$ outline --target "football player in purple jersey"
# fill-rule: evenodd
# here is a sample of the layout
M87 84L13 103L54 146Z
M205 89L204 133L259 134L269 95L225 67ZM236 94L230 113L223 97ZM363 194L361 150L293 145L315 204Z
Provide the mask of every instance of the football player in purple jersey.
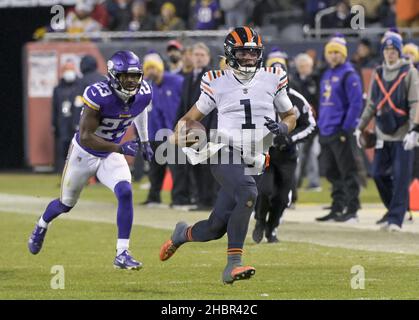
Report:
M152 95L151 88L143 79L142 66L138 57L132 51L117 51L107 63L108 71L108 81L93 83L85 89L83 96L84 107L81 116L79 130L75 135L70 146L65 167L62 176L60 197L50 202L37 223L28 242L29 251L33 254L37 254L41 249L50 222L61 214L70 211L75 205L83 188L90 177L95 176L106 186L114 192L118 201L117 218L118 233L117 250L114 266L121 269L140 269L142 264L134 259L129 252L129 241L133 218L133 207L130 171L124 155L135 156L140 149L145 160L150 161L153 156L148 140L147 125L147 108L150 103ZM121 140L132 123L136 126L139 139L126 142L121 144Z

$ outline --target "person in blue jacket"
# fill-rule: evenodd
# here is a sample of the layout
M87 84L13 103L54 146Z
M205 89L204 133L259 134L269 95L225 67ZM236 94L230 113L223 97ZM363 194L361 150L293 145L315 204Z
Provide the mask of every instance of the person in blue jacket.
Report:
M163 142L156 135L159 130L164 129L173 129L176 122L176 117L180 102L183 83L183 76L165 71L163 61L157 53L150 53L144 57L144 62L143 66L145 78L151 83L153 93L152 102L148 125L150 142L154 152ZM148 196L146 200L143 204L150 206L157 206L161 204L160 194L166 170L166 164L160 164L154 157L150 163L149 179L151 184Z
M325 49L325 56L328 66L321 78L320 87L318 128L320 134L319 139L322 149L322 161L325 166L327 180L332 184L332 201L330 213L315 220L319 221L327 221L334 220L340 222L345 222L351 220L357 221L357 212L360 207L359 197L360 187L355 157L355 141L353 135L363 108L362 89L361 79L347 58L347 52L346 41L342 35L336 35L327 42Z

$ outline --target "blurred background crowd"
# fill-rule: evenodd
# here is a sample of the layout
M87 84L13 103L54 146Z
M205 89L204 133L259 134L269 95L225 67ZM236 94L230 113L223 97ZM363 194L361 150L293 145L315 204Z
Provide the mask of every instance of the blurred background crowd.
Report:
M65 28L52 28L50 10L31 20L31 9L17 15L22 23L19 28L15 28L10 14L0 12L0 20L4 22L6 34L12 35L7 48L11 62L4 58L0 60L1 74L8 74L8 80L3 82L2 100L4 115L0 120L7 125L14 122L21 126L28 124L24 117L27 106L26 90L25 55L21 56L22 48L29 39L23 37L23 30L36 23L36 27L31 29L31 38L39 43L48 43L49 52L54 50L54 40L47 37L58 33L68 35L81 35L80 38L60 38L60 46L72 47L71 39L78 43L104 43L114 51L130 45L143 61L145 77L153 86L153 107L150 111L149 131L152 138L157 130L164 128L172 129L179 117L187 111L199 97L201 76L209 69L226 69L222 53L222 43L229 29L243 25L253 26L263 36L265 48L264 58L266 67L279 63L287 68L290 86L300 92L308 101L317 117L321 94L320 79L329 67L324 57L324 47L336 30L343 33L348 42L344 57L354 68L363 83L363 104L366 100L369 80L366 74L382 63L381 39L385 30L397 28L403 38L402 56L417 67L419 63L418 39L419 33L419 2L415 0L194 0L76 0L74 5L65 5ZM85 87L96 81L105 79L103 66L93 55L84 55L79 62L72 60L62 60L57 71L59 79L54 88L51 101L52 113L51 129L55 143L54 167L56 172L60 172L64 165L67 147L77 127L82 105L81 96ZM148 196L144 204L151 206L162 204L160 192L169 171L173 181L171 204L194 209L211 208L218 188L206 166L179 165L166 167L155 163L144 163L139 157L132 165L135 180L140 180L147 173L150 183ZM307 177L305 188L311 191L321 190L320 177L325 174L321 158L321 147L316 135L299 148L300 160L296 174L296 188L303 187L303 177ZM0 168L21 168L28 164L27 145L24 135L25 128L20 127L7 135L3 135L5 155L13 153L20 161L12 157L0 159ZM371 155L360 151L357 158L360 185L365 185L370 172ZM358 11L350 11L357 5L362 6L365 17L364 29L355 31L351 24ZM108 41L106 37L85 37L85 32L118 32L122 34L118 41ZM202 37L171 35L172 31L203 31ZM216 127L216 113L204 119L207 130ZM218 29L221 34L215 39L207 40L204 35ZM153 37L146 32L161 32L165 35L148 41ZM416 161L415 177L419 176L418 161ZM155 150L159 145L159 141L151 141Z
M307 31L316 27L317 22L322 29L345 28L351 28L351 19L357 12L351 12L351 6L360 5L364 8L365 18L365 26L369 28L380 27L419 27L419 19L415 0L285 0L281 1L275 0L174 0L170 1L160 0L77 0L76 6L66 9L66 25L64 29L53 31L64 31L70 33L76 33L100 31L163 31L186 30L207 30L226 29L241 25L248 25L254 27L259 27L264 35L283 33L291 38L303 30ZM44 32L53 30L48 26L37 30L36 37L41 38ZM316 22L316 15L320 21Z

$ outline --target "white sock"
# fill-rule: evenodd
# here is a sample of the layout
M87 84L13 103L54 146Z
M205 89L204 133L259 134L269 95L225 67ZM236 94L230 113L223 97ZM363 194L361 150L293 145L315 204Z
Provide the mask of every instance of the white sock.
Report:
M41 228L46 228L48 227L48 223L43 220L42 216L41 216L38 222L38 226L43 227Z
M124 251L129 249L129 239L118 239L117 242L117 255L119 255Z

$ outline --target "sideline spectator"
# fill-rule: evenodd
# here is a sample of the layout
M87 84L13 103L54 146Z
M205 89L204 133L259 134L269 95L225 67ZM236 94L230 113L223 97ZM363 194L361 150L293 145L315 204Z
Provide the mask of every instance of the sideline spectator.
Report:
M105 81L107 80L106 76L105 76L97 71L97 61L95 57L91 55L84 55L80 62L80 70L83 76L82 77L80 82L82 86L82 90L84 91L85 87L99 81Z
M112 31L125 31L129 29L129 24L131 20L131 0L107 0L106 5L108 11L110 16L109 29Z
M227 28L232 28L245 25L247 21L247 13L251 11L249 7L251 5L249 0L220 0L220 7L224 14L225 24Z
M414 126L413 119L419 103L418 88L419 82L417 70L407 61L401 58L403 44L401 37L394 34L388 34L383 37L381 49L384 57L383 65L377 67L371 81L368 99L355 133L358 144L361 148L360 137L373 117L375 120L375 131L377 136L373 164L373 177L382 200L387 210L383 217L376 224L382 224L382 229L386 231L400 231L402 226L404 217L409 205L409 188L413 167L413 151L404 147L403 140ZM388 91L393 92L388 97Z
M350 6L346 0L340 0L335 4L336 11L326 15L322 18L321 27L327 29L327 28L331 29L338 28L350 28L351 26L350 22L352 16L350 10Z
M182 57L183 47L181 43L176 40L172 40L168 42L166 49L167 56L169 61L168 62L169 72L176 73L180 73L183 67Z
M91 17L95 20L100 23L103 29L107 29L109 24L109 14L105 5L104 0L91 0L94 4L95 2L94 8L91 14Z
M194 67L193 62L193 47L191 46L189 46L185 48L182 53L182 68L180 72L178 73L184 77L191 72L192 72Z
M153 16L147 12L147 8L145 2L142 0L137 0L132 3L131 12L131 21L128 28L131 31L149 31L154 30L155 26L155 20Z
M96 58L90 55L85 55L80 62L80 70L82 74L81 79L77 82L79 83L78 96L74 105L77 108L74 113L73 120L73 126L78 129L80 117L81 109L83 105L82 97L86 87L96 82L101 81L106 81L107 79L106 77L97 71L97 62Z
M198 210L207 210L212 208L216 193L216 183L210 171L208 164L200 164L193 166L188 163L185 165L176 165L175 175L178 177L177 181L183 181L176 186L176 194L179 194L182 199L181 205L186 205L190 203L196 191ZM177 119L180 119L198 99L201 92L200 87L202 75L209 70L210 56L210 50L204 43L200 42L193 45L193 59L194 67L193 71L185 77L180 106L178 112ZM217 124L217 116L216 109L202 120L202 123L207 130L207 136L210 129L215 129ZM199 182L193 187L193 183L199 178ZM192 178L190 175L192 172Z
M185 29L185 25L184 21L177 16L176 15L176 10L175 6L171 3L169 2L165 2L162 6L160 12L160 14L157 18L156 22L156 26L158 31L164 31L183 30Z
M306 98L311 108L315 118L317 117L318 109L319 76L314 71L314 63L312 58L306 53L300 53L294 59L296 68L296 72L293 78L293 84L297 90ZM299 156L299 160L296 171L297 183L299 189L302 185L304 176L306 176L307 174L308 182L307 190L320 191L320 177L318 157L320 153L320 147L317 134L314 134L309 137L307 141L302 144L298 150Z
M402 53L403 53L415 67L415 68L419 70L419 48L416 44L412 43L406 43L408 44L404 45Z
M378 9L379 23L380 21L381 26L385 28L389 28L396 27L396 0L383 0L382 3Z
M220 8L216 0L197 0L193 8L193 21L194 21L193 25L195 30L213 30L218 28L219 22L221 15Z
M361 70L363 68L374 68L379 63L377 59L373 50L372 45L370 40L366 38L362 38L359 42L357 46L356 52L353 55L351 61L354 66L357 70Z
M403 54L408 58L415 68L419 71L419 49L417 45L413 43L407 43L403 48ZM415 148L414 151L415 154L414 159L413 178L418 178L419 180L419 148Z
M73 117L78 116L75 104L79 95L80 84L79 83L80 80L77 76L76 67L73 62L68 61L63 65L62 72L62 77L53 91L52 104L52 128L55 140L55 168L56 172L60 172L63 170L69 146L76 130L74 123Z
M75 10L69 12L66 17L66 32L73 34L88 32L92 32L101 31L102 27L100 23L95 20L90 16L94 8L94 3L90 0L78 0L74 9Z
M165 142L163 141L156 141L156 133L162 129L173 129L175 124L176 117L182 91L183 78L179 75L164 71L164 65L160 56L156 52L145 55L143 64L144 76L151 83L153 95L152 100L152 107L148 119L149 137L151 146L156 156L156 149ZM150 182L150 188L147 199L143 204L150 206L157 206L161 204L160 194L166 171L167 165L158 163L158 160L154 156L150 164L149 178ZM172 200L176 195L172 193ZM174 184L178 183L174 178Z
M330 214L315 219L319 221L325 221L334 220L339 222L358 221L357 212L360 207L359 197L360 189L358 178L358 171L355 158L355 148L352 147L354 142L353 133L363 107L362 86L360 78L351 64L347 60L347 52L346 41L342 35L337 35L328 41L325 47L325 57L329 67L322 75L320 83L320 94L318 124L319 132L319 140L322 149L321 153L322 161L326 167L326 177L332 185L332 201Z
M316 15L319 11L329 7L333 4L331 0L307 0L305 6L304 23L304 27L314 28L315 26L315 17Z
M191 1L189 0L145 0L149 3L147 3L147 7L150 12L153 16L158 16L160 13L161 7L167 2L173 4L176 9L177 16L182 19L185 24L189 21L190 5Z

